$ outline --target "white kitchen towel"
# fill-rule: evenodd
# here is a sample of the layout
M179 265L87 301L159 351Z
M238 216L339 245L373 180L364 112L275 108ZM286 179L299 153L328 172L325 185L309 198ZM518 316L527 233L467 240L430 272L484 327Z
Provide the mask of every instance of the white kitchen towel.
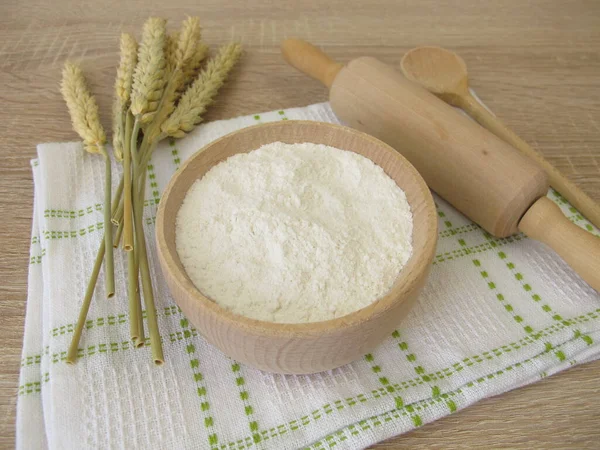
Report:
M101 157L85 153L79 143L42 144L38 148L38 158L33 161L35 199L26 323L18 402L17 447L25 449L137 448L276 449L361 448L452 413L479 400L535 381L576 364L598 358L600 350L600 297L548 248L519 234L506 239L493 238L438 197L439 241L430 278L415 308L382 345L359 360L332 371L303 376L268 374L233 361L205 342L170 297L155 257L154 220L161 192L181 162L212 140L242 127L275 120L299 119L338 122L327 103L210 123L199 127L185 139L159 145L149 166L145 224L166 363L159 368L152 363L149 346L134 350L129 339L123 252L115 252L117 296L106 300L101 275L80 345L80 360L72 367L64 361L102 233L103 163ZM598 235L597 230L552 190L549 195L575 223Z

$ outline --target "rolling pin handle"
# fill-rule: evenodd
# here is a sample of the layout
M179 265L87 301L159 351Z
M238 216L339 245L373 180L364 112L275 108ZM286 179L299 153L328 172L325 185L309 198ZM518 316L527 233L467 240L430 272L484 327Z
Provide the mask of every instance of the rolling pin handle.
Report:
M567 219L557 205L545 196L535 202L524 215L518 226L519 230L534 239L544 243L550 247L585 281L596 291L600 292L600 238L587 232Z
M284 40L281 45L281 49L284 59L291 65L300 71L319 81L329 88L332 85L335 78L343 66L335 61L315 46L303 40L293 38Z

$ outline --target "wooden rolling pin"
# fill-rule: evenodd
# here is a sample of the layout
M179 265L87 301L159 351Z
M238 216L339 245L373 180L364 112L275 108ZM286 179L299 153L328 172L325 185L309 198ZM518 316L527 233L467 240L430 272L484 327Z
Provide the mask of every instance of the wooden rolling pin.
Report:
M400 67L406 78L417 83L447 103L465 110L474 119L494 134L537 162L546 171L551 186L556 190L586 217L595 227L600 227L600 206L574 183L565 176L539 153L507 127L492 113L486 108L470 93L466 63L459 55L451 51L438 47L418 47L406 53L402 59Z
M559 207L545 196L549 187L547 175L539 165L423 88L405 78L393 68L371 57L357 58L345 66L335 62L317 48L302 40L290 39L283 42L282 51L288 63L330 88L330 103L337 116L348 125L366 132L388 143L404 155L417 169L431 188L469 218L497 237L505 237L521 231L551 247L592 287L600 293L600 239L571 223L562 213Z

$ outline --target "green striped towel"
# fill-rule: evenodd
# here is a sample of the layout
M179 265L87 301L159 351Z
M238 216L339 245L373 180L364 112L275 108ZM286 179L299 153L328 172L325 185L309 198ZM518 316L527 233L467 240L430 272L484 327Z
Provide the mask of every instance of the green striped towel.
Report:
M380 347L351 364L328 372L302 376L273 375L239 364L205 342L171 299L156 262L154 239L148 238L166 365L153 366L148 347L134 350L129 342L123 253L116 252L116 278L119 291L114 299L106 300L100 279L81 343L80 360L75 366L67 366L64 361L94 257L102 235L103 161L83 152L79 143L39 145L37 158L32 163L35 185L35 198L26 322L18 404L17 448L121 448L292 449L361 448L452 413L481 399L533 382L571 366L598 358L600 347L600 295L579 279L562 260L541 244L518 235L505 239L494 239L438 197L439 242L430 278L415 308ZM148 235L154 233L154 220L161 192L181 162L212 140L240 128L274 120L301 119L338 122L327 103L243 117L203 125L185 139L159 146L149 166L145 224ZM598 234L597 230L553 190L548 194L576 224Z

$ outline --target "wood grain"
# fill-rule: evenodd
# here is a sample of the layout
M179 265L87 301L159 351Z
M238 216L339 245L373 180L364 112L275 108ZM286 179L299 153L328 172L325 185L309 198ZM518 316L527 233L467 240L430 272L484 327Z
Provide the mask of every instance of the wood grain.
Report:
M314 2L309 0L291 2L215 0L128 1L109 0L84 4L65 1L24 0L2 3L0 18L0 134L3 140L0 152L0 201L6 224L0 229L0 332L4 360L0 368L0 447L14 447L14 416L25 304L33 191L29 163L38 142L75 140L58 88L60 67L67 58L81 61L99 101L103 122L109 124L112 87L118 56L118 35L121 30L138 32L148 14L158 14L177 22L189 14L200 14L208 43L215 45L239 38L248 52L216 107L209 111L210 120L327 100L326 89L288 66L280 55L279 44L284 38L295 36L320 44L334 59L343 62L369 54L396 66L406 51L419 45L440 45L458 52L467 62L472 87L503 122L596 200L600 201L600 22L600 3L593 0L572 0L561 2L508 0L490 5L480 1L444 2L429 0L408 3L391 0ZM566 371L536 384L483 402L459 413L382 444L378 448L598 448L600 415L600 361Z
M427 279L436 248L438 234L437 215L433 198L424 180L410 163L390 146L362 132L342 126L308 121L280 121L241 129L211 143L199 154L188 159L172 178L162 195L156 221L156 238L159 261L166 281L175 300L186 316L208 341L233 359L268 372L299 374L313 373L336 368L360 358L373 350L390 335L414 305ZM183 267L176 248L176 218L186 195L191 186L215 165L236 154L249 152L262 146L277 141L289 144L308 142L325 145L357 153L376 163L405 192L413 214L412 255L387 294L368 306L345 316L321 322L296 324L265 322L237 315L223 308L205 296L196 288Z

